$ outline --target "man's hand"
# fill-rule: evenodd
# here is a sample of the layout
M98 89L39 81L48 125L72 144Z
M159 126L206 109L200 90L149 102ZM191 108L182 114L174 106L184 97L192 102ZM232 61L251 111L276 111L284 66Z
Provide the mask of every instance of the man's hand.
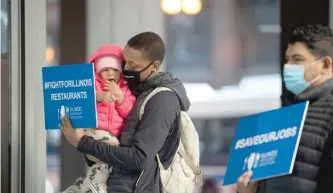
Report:
M107 102L111 103L116 101L116 99L115 95L109 92L99 92L98 94L97 92L96 98L97 102Z
M122 103L124 98L124 94L120 88L115 81L106 81L104 87L104 89L108 90L108 91L114 95L115 99L118 103L119 104L121 104Z
M253 173L251 172L253 171L248 171L238 178L237 183L237 192L240 193L256 193L257 187L257 182L250 182L250 179Z
M97 130L95 129L86 129L85 132L86 135L91 136L95 135L95 134Z
M77 147L80 140L85 134L85 130L83 129L74 129L72 126L70 121L67 116L64 116L61 118L62 124L59 124L59 126L68 142L75 147Z

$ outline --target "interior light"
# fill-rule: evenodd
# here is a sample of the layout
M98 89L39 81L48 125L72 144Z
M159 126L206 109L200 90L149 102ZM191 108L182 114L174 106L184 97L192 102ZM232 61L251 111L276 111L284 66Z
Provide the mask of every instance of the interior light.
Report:
M54 48L50 47L47 47L46 49L46 53L45 58L47 63L50 63L54 60L55 56L55 52Z
M194 15L198 14L201 11L202 7L202 0L182 0L181 7L183 12L188 15Z
M181 4L182 4L181 0L161 0L161 8L164 13L171 15L175 15L180 13L181 11Z

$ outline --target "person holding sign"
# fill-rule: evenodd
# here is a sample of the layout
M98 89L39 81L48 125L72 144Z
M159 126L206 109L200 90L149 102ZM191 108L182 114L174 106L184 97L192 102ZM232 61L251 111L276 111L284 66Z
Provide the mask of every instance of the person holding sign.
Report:
M136 100L134 96L128 87L122 75L123 53L123 49L117 45L104 45L97 49L93 54L89 61L89 62L94 64L97 107L98 129L89 129L86 131L86 135L103 142L118 146L121 133L124 127L124 122L131 110ZM87 155L86 158L89 162L91 166L88 170L86 179L79 178L74 185L66 189L63 193L83 193L90 192L92 188L101 190L106 189L106 182L109 176L111 169L109 165L90 155Z
M185 182L188 187L193 188L195 180L195 176L200 174L200 171L193 172L193 169L201 169L192 167L178 155L182 138L187 137L189 142L195 141L198 142L198 137L196 132L190 119L186 119L187 126L193 126L186 128L194 132L194 136L183 135L181 131L183 131L185 112L190 108L190 102L187 96L185 88L181 81L172 77L170 73L160 72L161 65L163 61L165 53L165 46L161 37L155 33L151 32L143 32L131 38L127 43L124 49L124 53L125 65L123 71L124 76L131 90L137 97L136 102L126 121L120 140L120 146L113 146L94 139L86 135L83 129L73 129L68 117L63 117L60 127L69 143L76 147L82 153L91 155L114 167L107 181L108 189L108 193L154 193L165 192L166 187L163 180L168 176L162 174L176 174L183 176L181 179L173 175L173 178L168 178L174 182L169 184L168 188L180 187L179 181ZM199 143L192 143L191 147L184 145L187 154L182 154L191 160L194 157L199 159L199 156L187 156L193 152L199 152ZM177 169L172 173L168 173L171 166L177 163ZM178 190L169 192L185 193L185 191ZM176 157L182 161L173 161ZM198 167L197 161L192 166ZM163 91L155 89L163 87ZM184 169L187 173L188 177L185 174ZM143 104L145 108L141 108Z
M295 95L295 101L289 104L291 104L309 100L310 102L301 137L292 174L290 175L273 178L257 182L250 182L252 171L245 173L238 179L237 190L240 193L331 193L333 190L333 138L332 134L333 122L333 88L332 69L333 47L333 32L329 27L321 25L308 25L297 28L293 31L290 37L288 46L285 53L286 61L283 71L283 78L286 88ZM292 117L285 117L287 119Z

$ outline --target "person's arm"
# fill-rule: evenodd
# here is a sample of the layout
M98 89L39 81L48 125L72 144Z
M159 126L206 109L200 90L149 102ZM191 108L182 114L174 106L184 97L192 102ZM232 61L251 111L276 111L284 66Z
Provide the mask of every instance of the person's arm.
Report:
M153 161L156 155L162 147L168 135L170 129L179 115L180 111L180 106L178 98L173 92L168 91L164 91L153 96L148 102L145 107L145 112L137 128L137 131L133 137L133 144L128 147L116 147L93 139L93 138L86 136L82 137L78 145L78 150L83 153L91 155L108 164L118 168L124 168L136 170L144 170L144 166L146 162Z
M131 109L132 109L136 99L135 97L129 89L128 88L123 90L124 96L124 98L121 104L120 105L117 101L115 107L121 117L125 119L131 111Z

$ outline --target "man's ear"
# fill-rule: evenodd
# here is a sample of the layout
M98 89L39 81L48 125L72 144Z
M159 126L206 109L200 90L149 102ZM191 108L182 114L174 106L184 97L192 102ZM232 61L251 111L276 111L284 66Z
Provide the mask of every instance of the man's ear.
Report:
M155 61L152 65L153 69L151 70L154 72L158 72L161 64L159 61Z
M333 61L331 57L330 56L326 56L323 61L324 63L324 69L327 70L332 70L332 61Z

